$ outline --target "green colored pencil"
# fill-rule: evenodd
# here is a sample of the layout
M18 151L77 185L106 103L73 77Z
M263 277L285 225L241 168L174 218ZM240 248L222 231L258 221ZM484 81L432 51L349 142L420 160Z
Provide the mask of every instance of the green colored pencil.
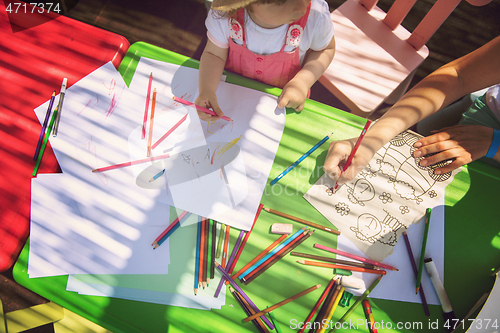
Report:
M53 114L49 124L49 126L46 133L41 147L38 156L32 175L33 177L36 176L38 169L40 165L43 154L49 137L55 120L57 116L58 111L58 107L56 107Z
M422 274L424 263L425 254L428 235L430 220L431 212L431 208L427 208L426 213L426 217L424 233L421 251L420 256L417 279L416 284L416 294L418 294L421 282Z
M216 258L219 258L221 255L222 245L224 237L225 224L221 224L221 226L219 236L216 253Z

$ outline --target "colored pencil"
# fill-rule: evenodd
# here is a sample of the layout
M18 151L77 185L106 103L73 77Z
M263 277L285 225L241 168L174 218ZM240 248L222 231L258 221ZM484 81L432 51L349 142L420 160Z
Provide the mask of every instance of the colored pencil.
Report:
M213 279L214 279L215 270L215 266L213 262L215 259L215 255L216 231L216 221L214 220L211 221L212 225L211 244L211 256L212 260L211 261L210 278Z
M352 254L346 252L331 248L318 244L314 244L314 247L330 252L347 257L352 259L371 264L378 266L382 268L394 271L398 271L398 269L390 265L381 263L370 259L365 258Z
M320 230L326 231L340 236L340 232L332 228L326 227L297 217L281 212L268 208L262 208L266 211L273 214L290 219L291 220L316 228Z
M232 275L232 278L235 279L242 273L245 271L258 261L267 254L273 249L282 241L288 236L285 234L283 235L282 235L264 250L236 273Z
M181 220L188 214L191 214L187 211L184 211L156 238L152 244L153 247L154 245L154 249L158 247L159 245L158 243L166 238L167 235L171 229L178 225Z
M32 173L32 176L36 176L39 167L41 163L42 158L50 135L55 118L58 112L58 108L56 105L56 107L49 123L49 126L44 138L40 151L38 155L37 161L36 161L34 169Z
M165 155L154 156L139 160L131 161L105 167L95 169L91 172L102 172L116 169L125 167L144 163L158 160L170 157L170 155L168 154L163 154Z
M205 281L208 286L209 282L209 274L208 265L210 261L208 248L209 248L210 227L210 223L208 218L205 218L205 223L204 228L205 226L204 239L204 249L203 247L204 255L204 267L203 276Z
M194 107L199 111L215 116L217 116L217 114L212 110L196 105L195 104L182 99L178 97L174 96L173 99L175 101L183 104L186 105ZM221 116L220 118L225 120L228 121L232 121L232 119L226 116Z
M206 220L203 216L202 218L201 225L201 233L200 254L200 285L201 283L203 289L205 289L206 285L206 274L204 277L203 273L205 270L206 261L204 247L205 249L205 226Z
M187 119L188 114L187 114L184 116L174 125L159 139L152 145L152 149L154 149L167 137L177 128Z
M418 275L418 269L416 265L415 261L411 247L407 233L406 234L406 230L403 234L407 250L415 277L416 279ZM430 313L426 299L425 294L421 284L420 283L420 287L419 292L424 309L425 314L430 317Z
M316 331L318 332L322 332L323 333L328 325L329 321L331 318L330 313L332 310L336 301L337 301L340 291L342 287L340 283L337 283L334 288L330 291L330 296L328 300L325 305L323 314L322 315L317 322L320 324L320 329Z
M331 333L335 332L338 328L342 327L342 323L344 323L347 318L351 315L362 302L378 284L382 278L382 274L371 284L369 288L365 290L365 291L356 301L349 309L340 319L334 326L334 328L330 331ZM338 326L337 323L341 323Z
M295 251L291 253L292 256L296 256L328 262L338 264L350 266L354 266L363 268L372 269L381 269L379 268L381 267L370 264L355 262L353 261L343 260L332 258L303 253L297 252L295 252Z
M360 145L362 140L366 133L371 123L371 120L367 120L367 121L351 152L343 168L342 173L346 171L346 170L350 165ZM333 189L333 193L335 193L339 185L337 181Z
M269 314L271 321L275 327L276 332L278 333L282 333L282 331L278 323L278 322L275 317L273 312L271 312L273 311L269 312Z
M340 301L345 290L345 287L339 285L340 289L338 293L337 294L332 307L331 308L325 319L327 323L330 323L332 317ZM317 332L319 333L323 333L326 329L324 326Z
M233 264L234 259L242 240L245 233L243 230L241 230L238 238L235 244L227 265L227 267L229 267ZM216 299L219 295L220 291L226 280L224 277L222 277L217 288L215 293L214 296ZM229 271L228 269L228 273L229 275Z
M149 80L147 90L147 94L146 98L144 115L143 124L142 130L141 139L144 139L146 134L146 127L150 100L152 83L153 79L153 75L151 71L149 78Z
M222 257L222 268L226 269L227 259L228 247L229 243L230 233L230 226L228 225L226 225L225 237L224 241L224 245Z
M255 269L280 250L300 235L304 233L305 229L304 227L293 234L286 240L274 249L244 272L240 275L237 278L242 279L248 274Z
M201 217L199 217L199 220L197 224L197 229L196 248L195 267L194 288L194 294L197 295L197 291L199 287L199 269L200 257L200 253L201 223Z
M370 323L369 325L368 323L370 333L378 333L378 331L375 326L375 321L371 307L370 303L368 299L366 299L362 301L363 308L367 319Z
M240 245L234 259L229 267L228 272L230 274L232 274L236 264L243 250L257 220L263 207L263 204L260 204L259 206L253 222L252 226L248 232L246 232L245 236Z
M221 224L219 235L218 243L216 253L216 257L218 258L221 256L223 240L224 240L225 226L225 224Z
M51 115L55 97L55 91L54 91L51 96L48 108L47 109L45 117L42 128L40 133L35 152L33 159L33 161L36 161L39 154L40 148L43 141L44 136L46 132L47 126Z
M231 293L232 293L234 297L243 309L247 315L251 315L256 312L252 310L237 291L232 288L232 286L229 286L229 289ZM252 321L259 331L260 332L268 332L267 328L264 325L260 318L258 318Z
M430 221L431 212L431 208L427 208L426 212L425 225L423 238L421 250L420 255L417 278L416 283L416 294L418 294L421 281L424 264L425 255L426 247L428 236Z
M151 182L157 179L162 176L165 172L165 169L164 169L152 177L149 181L150 182Z
M312 153L329 139L333 133L330 134L326 136L316 144L309 150L298 159L275 178L270 182L270 185L274 185L276 183L293 169L306 158Z
M321 284L317 284L297 294L277 303L263 310L248 317L243 320L245 323L256 318L268 313L282 306L303 296L321 287Z
M151 153L151 148L153 131L154 119L155 112L156 96L157 95L156 88L154 88L153 93L151 111L150 118L149 133L147 147L147 157L150 157Z
M272 266L280 260L295 248L311 236L314 231L311 230L300 235L277 253L272 257L265 262L256 269L247 275L243 280L244 284L248 284L251 282Z
M219 263L215 262L216 267L230 283L249 304L255 312L260 312L260 311L257 307L238 285L231 277L221 266ZM274 329L274 326L265 315L264 315L260 317L266 324L271 330Z
M53 137L57 136L58 132L59 122L60 124L60 119L63 107L63 103L66 91L67 83L67 78L64 78L62 84L60 92L59 97L58 105L57 106L58 112L56 116L52 133Z
M305 260L300 260L296 262L306 265L311 266L312 266L328 268L341 269L355 271L357 272L370 273L382 275L386 275L386 270L370 269L353 266L347 266L335 264L320 262Z
M327 286L323 292L313 308L306 319L305 319L303 327L302 327L298 333L303 333L306 328L314 315L317 311L329 293L329 292L334 285L336 281L335 278L332 278Z

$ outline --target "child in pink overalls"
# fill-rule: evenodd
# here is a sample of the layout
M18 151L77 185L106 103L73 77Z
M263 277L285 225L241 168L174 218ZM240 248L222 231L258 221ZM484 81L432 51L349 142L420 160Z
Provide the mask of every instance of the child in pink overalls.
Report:
M217 102L216 92L223 70L226 69L242 75L284 89L278 100L278 108L289 107L298 111L302 110L310 88L323 73L332 61L335 51L335 43L333 33L333 24L330 18L328 4L323 0L214 0L206 21L208 40L200 61L199 80L199 95L194 103L200 106L213 109L218 116L212 116L202 112L198 113L202 120L213 121L224 115Z

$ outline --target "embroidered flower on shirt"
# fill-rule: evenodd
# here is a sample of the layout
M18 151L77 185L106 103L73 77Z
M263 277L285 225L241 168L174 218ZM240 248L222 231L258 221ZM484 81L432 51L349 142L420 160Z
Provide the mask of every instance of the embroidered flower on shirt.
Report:
M231 19L230 22L230 30L229 28L230 38L232 38L234 40L238 40L242 41L243 39L242 30L243 32L241 24L236 20L235 19Z
M303 32L303 28L299 25L298 24L290 26L287 33L286 44L288 46L298 47L300 43L301 37Z

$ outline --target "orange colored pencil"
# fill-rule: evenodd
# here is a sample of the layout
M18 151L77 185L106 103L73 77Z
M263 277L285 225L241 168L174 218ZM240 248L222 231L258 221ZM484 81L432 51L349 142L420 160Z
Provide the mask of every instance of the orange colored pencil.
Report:
M264 250L256 257L253 259L236 273L231 278L236 279L240 274L244 272L263 257L267 254L286 238L288 236L287 234L283 234L275 241ZM228 280L227 282L226 280L226 284L229 284Z
M229 244L230 230L230 226L228 225L226 225L226 231L225 235L223 252L222 261L221 265L224 270L226 265L227 260L228 248Z
M352 266L347 266L320 262L305 260L300 260L296 262L306 265L328 268L341 269L360 272L377 274L382 275L386 275L386 271L384 270L370 269L360 267Z
M156 91L156 87L153 92L152 102L150 118L150 122L149 133L147 151L147 157L150 157L151 153L152 136L153 132L154 115L155 111L156 97L157 92Z

